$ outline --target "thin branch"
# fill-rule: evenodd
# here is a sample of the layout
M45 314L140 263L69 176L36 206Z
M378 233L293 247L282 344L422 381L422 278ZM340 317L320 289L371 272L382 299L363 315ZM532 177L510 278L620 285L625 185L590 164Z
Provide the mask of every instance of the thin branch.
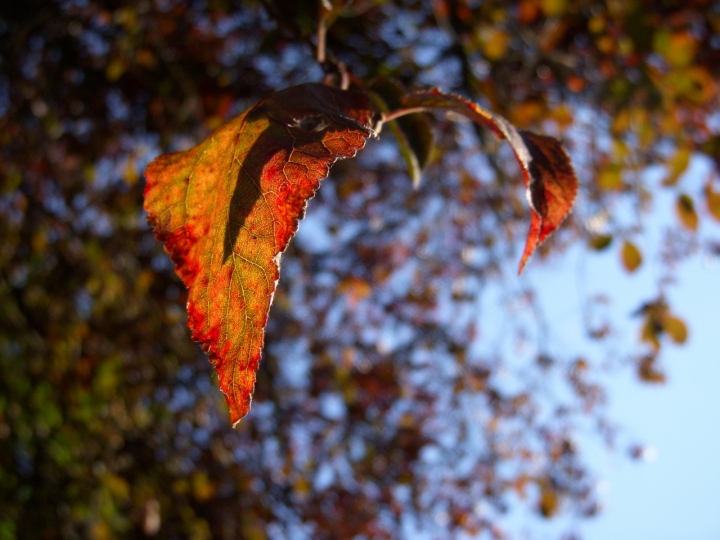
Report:
M429 112L433 109L426 107L411 107L396 110L388 113L383 113L381 121L386 122L391 121L406 115L423 112Z

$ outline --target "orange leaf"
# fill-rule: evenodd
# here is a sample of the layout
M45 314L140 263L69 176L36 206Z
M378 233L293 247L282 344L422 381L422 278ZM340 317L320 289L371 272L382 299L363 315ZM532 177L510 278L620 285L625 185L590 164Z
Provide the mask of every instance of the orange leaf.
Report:
M536 248L556 230L571 210L577 192L578 182L568 156L561 143L554 138L517 129L505 119L488 111L462 97L433 90L412 94L403 101L403 106L409 110L418 109L432 109L436 108L450 110L463 115L489 128L500 138L504 138L509 142L522 169L526 190L526 196L531 209L531 223L524 250L519 266L519 274Z
M353 157L373 132L373 115L366 94L337 89L317 84L306 84L278 92L214 132L207 140L190 150L159 156L147 169L144 207L158 239L163 242L175 265L176 271L188 289L188 322L193 338L202 344L214 365L230 409L231 419L234 425L248 412L264 339L264 329L279 275L280 256L296 231L307 204L336 159Z

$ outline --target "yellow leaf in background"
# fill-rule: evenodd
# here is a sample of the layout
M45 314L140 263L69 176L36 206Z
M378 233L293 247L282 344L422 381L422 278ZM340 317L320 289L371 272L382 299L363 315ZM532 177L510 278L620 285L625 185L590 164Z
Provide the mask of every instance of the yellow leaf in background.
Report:
M720 192L713 191L711 184L707 183L705 187L705 192L707 205L710 213L716 220L720 221Z
M656 351L660 349L659 335L662 329L654 316L647 316L644 324L641 330L641 341L648 343Z
M309 480L304 476L296 476L293 482L293 491L296 496L304 500L309 494L312 487Z
M687 327L683 320L677 317L670 315L666 315L662 321L662 325L663 329L675 343L682 344L686 342L688 335Z
M110 82L114 82L118 80L123 74L126 70L127 66L125 60L120 57L115 57L107 64L105 72L107 78Z
M549 481L542 486L539 504L539 510L543 517L548 518L553 517L559 511L560 502L558 492L549 485Z
M108 474L104 475L102 480L105 488L109 491L114 498L119 501L125 501L129 499L130 491L130 487L127 481L120 476L109 472Z
M676 210L679 218L683 225L694 231L697 230L698 224L698 217L694 205L693 199L686 194L683 194L678 197L676 204Z
M596 15L591 17L588 21L588 30L594 34L598 34L603 31L606 27L606 22L605 18L601 15Z
M717 89L715 81L712 76L705 68L698 66L689 66L691 67L673 69L661 78L661 86L662 92L666 97L666 99L674 100L681 98L689 100L697 104L705 104L713 100L717 93Z
M545 15L549 17L555 16L559 16L563 15L567 11L568 5L568 0L542 0L542 10Z
M529 127L543 116L545 109L543 104L534 100L530 100L514 105L511 110L510 116L512 122L521 127Z
M127 159L123 172L123 178L130 186L134 186L137 182L139 178L139 174L137 168L136 160L132 156Z
M675 185L687 168L689 164L692 153L691 149L687 147L679 147L674 154L667 162L668 170L668 176L663 180L662 184L665 186L670 186Z
M614 135L619 135L625 133L630 127L631 123L630 112L628 109L624 108L619 111L614 117L611 126L611 130Z
M480 36L482 51L486 59L495 61L499 60L506 55L511 36L503 30L491 28L481 32Z
M610 190L618 190L622 188L623 184L620 167L616 165L610 165L599 173L597 180L598 187L603 190L609 191Z
M687 67L693 62L697 53L698 43L694 36L689 32L678 32L671 35L669 39L668 47L664 54L665 58L672 67Z
M632 243L628 241L625 241L622 248L621 255L622 261L624 266L628 272L634 272L642 263L642 255L636 246Z
M206 501L212 498L215 492L214 486L205 472L199 471L192 475L192 492L195 499L201 502Z
M600 251L605 249L612 243L613 237L612 235L595 235L590 238L589 242L589 246L596 251Z
M574 117L570 108L564 104L552 110L550 116L557 124L561 130L565 130L572 125L574 121Z

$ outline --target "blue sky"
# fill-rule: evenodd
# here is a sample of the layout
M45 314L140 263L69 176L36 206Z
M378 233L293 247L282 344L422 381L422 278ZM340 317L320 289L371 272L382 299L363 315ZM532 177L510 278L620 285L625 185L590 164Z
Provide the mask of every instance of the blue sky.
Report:
M720 503L717 496L717 488L720 484L720 310L719 263L709 264L696 258L680 268L678 284L671 293L673 309L687 319L691 333L688 343L681 347L668 346L663 354L663 364L668 375L668 383L661 386L640 385L625 374L619 374L610 386L611 416L619 421L627 433L650 444L657 451L657 459L647 462L631 462L622 454L603 456L600 471L610 489L604 496L605 510L599 517L586 523L582 528L585 540L636 539L673 540L677 539L716 540L720 537Z
M585 540L674 540L679 539L720 540L720 505L716 490L720 483L720 286L720 258L695 255L677 266L675 283L666 289L671 310L688 323L690 337L684 346L664 343L660 361L668 378L665 385L640 384L631 369L613 370L605 381L609 399L609 417L622 428L620 442L627 444L635 441L649 445L651 459L636 461L630 460L622 444L612 453L597 444L587 446L589 464L599 476L603 511L597 518L582 521L578 528ZM532 279L546 283L544 290L550 301L560 337L571 347L582 348L587 342L578 330L579 296L571 291L579 288L587 293L606 292L612 301L609 313L620 327L621 353L636 348L640 321L630 315L644 301L654 298L662 271L659 259L663 244L662 229L680 228L674 211L675 191L660 187L662 169L646 173L647 184L654 194L653 211L645 225L645 230L636 242L643 251L645 262L637 272L630 275L622 269L619 258L620 243L615 240L608 250L595 254L579 249L528 271L536 274ZM683 188L698 199L712 166L708 161L694 159L683 181ZM720 228L698 203L700 218L699 238L719 238Z

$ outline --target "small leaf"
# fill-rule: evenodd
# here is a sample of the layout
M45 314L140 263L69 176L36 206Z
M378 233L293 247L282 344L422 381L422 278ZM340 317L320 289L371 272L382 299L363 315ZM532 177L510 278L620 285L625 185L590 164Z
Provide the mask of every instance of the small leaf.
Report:
M657 318L656 318L650 314L648 314L642 327L641 332L641 340L647 343L655 350L659 350L660 346L659 338L662 332L662 327L658 322Z
M545 518L550 518L557 514L560 506L560 498L558 492L549 481L544 481L541 486L540 494L540 498L538 502L538 508L541 514Z
M606 191L620 190L623 186L622 171L621 167L613 164L604 169L598 174L597 181L598 187L603 190Z
M632 243L626 240L623 244L621 255L623 264L627 271L633 273L642 263L642 255L636 246Z
M145 207L149 222L175 264L176 272L188 289L188 323L194 339L203 345L216 369L234 425L248 412L264 339L264 330L279 274L280 257L297 229L307 204L337 158L353 157L372 133L374 113L365 94L316 84L306 84L278 92L214 132L207 140L190 150L159 156L146 170Z
M589 241L589 246L593 249L597 251L601 251L607 248L612 243L613 239L613 235L593 235Z
M676 150L675 154L671 157L667 163L668 167L668 176L663 180L662 184L665 186L672 186L676 184L679 179L686 170L689 164L692 153L691 149L687 147L681 147Z
M669 335L673 342L678 344L682 344L686 342L688 335L687 327L683 320L677 317L667 314L662 318L662 327L665 333Z
M570 212L577 192L578 182L568 156L561 143L554 138L517 129L505 119L486 110L473 103L453 94L445 94L437 90L413 93L403 100L403 106L409 110L420 108L449 110L463 115L478 123L491 129L497 137L507 140L510 144L521 167L526 188L526 197L531 209L531 221L526 243L519 266L520 274L534 250L554 232Z
M694 202L692 198L686 194L683 194L678 197L676 204L676 210L679 218L686 227L694 231L697 230L698 224L698 216L695 210Z
M705 192L708 209L710 213L716 220L720 221L720 193L713 191L712 186L708 181L705 187Z

